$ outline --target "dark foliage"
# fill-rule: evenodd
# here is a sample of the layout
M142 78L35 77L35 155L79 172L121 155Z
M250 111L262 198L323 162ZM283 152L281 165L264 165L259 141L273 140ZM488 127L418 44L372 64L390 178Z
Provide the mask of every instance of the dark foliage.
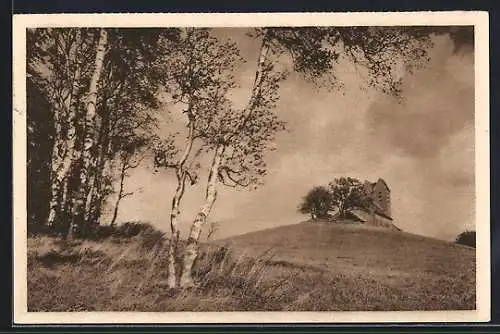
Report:
M308 78L312 78L324 75L327 71L331 69L334 63L339 57L338 53L326 47L324 41L329 37L330 33L329 29L318 27L301 27L287 28L275 27L267 29L267 36L271 41L272 46L279 51L286 51L291 57L293 61L294 70Z
M358 179L349 177L342 177L336 179L329 184L333 205L338 208L338 213L340 218L347 217L350 212L354 209L358 209L369 208L372 204L372 199L362 184Z
M310 190L301 203L299 208L299 212L304 213L310 213L312 218L326 219L330 218L329 211L338 208L338 218L353 218L350 212L354 209L370 208L372 204L372 200L362 183L357 179L349 177L340 177L329 183L329 188L321 186L317 186Z
M28 233L34 233L39 230L47 218L50 193L50 158L52 153L53 137L54 128L53 128L51 108L47 100L29 77L27 83L27 191Z
M162 245L165 240L165 234L157 229L149 223L140 222L128 222L118 225L97 225L99 224L89 225L84 231L81 229L75 229L74 242L66 239L61 239L62 245L73 245L73 243L78 243L82 240L87 240L100 241L109 240L120 243L133 238L138 239L141 245L144 249L149 250L158 245ZM44 235L48 236L65 237L65 230L58 231L43 224L33 224L28 232L28 236ZM50 255L47 261L51 262Z
M471 247L476 247L476 232L474 231L464 231L457 237L455 242L458 244L465 245Z
M101 226L97 225L93 228L91 232L87 234L84 238L95 240L100 240L110 238L110 237L124 239L128 239L139 236L139 235L145 239L150 239L153 244L157 242L163 238L163 233L154 227L150 223L140 222L128 222L118 225L103 225ZM148 245L150 242L147 241Z
M304 198L298 210L302 213L310 213L313 219L318 218L324 218L328 217L328 212L331 208L333 203L331 195L328 189L322 186L318 186L309 191L308 193Z
M116 191L113 186L114 172L110 166L126 152L131 157L127 161L128 165L140 163L132 161L146 148L151 131L156 125L154 112L159 106L157 95L159 89L165 82L159 70L159 59L170 48L161 46L178 40L178 29L125 29L107 28L108 38L105 44L104 63L100 68L96 106L96 115L92 125L86 124L86 98L93 75L97 44L101 29L59 28L41 28L27 30L28 116L29 157L28 166L29 201L28 210L31 225L47 223L57 233L70 230L70 221L77 225L75 228L80 237L97 234L94 224L99 224L102 211L110 194ZM89 156L85 156L83 143L86 136L93 139ZM36 233L40 228L29 227L30 233ZM80 184L82 175L86 175L85 184ZM50 223L47 218L51 207ZM79 219L74 218L77 212Z

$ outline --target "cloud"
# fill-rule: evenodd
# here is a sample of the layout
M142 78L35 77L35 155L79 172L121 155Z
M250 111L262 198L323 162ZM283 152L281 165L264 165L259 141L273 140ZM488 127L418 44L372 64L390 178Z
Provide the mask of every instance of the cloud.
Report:
M371 130L370 141L378 148L378 152L384 157L383 153L401 156L401 165L393 165L393 169L401 168L400 176L409 180L406 187L402 187L403 181L396 178L392 181L401 194L395 201L395 215L404 220L405 227L418 233L445 238L452 238L467 226L474 223L474 93L473 58L471 54L455 53L452 41L445 36L436 39L431 62L426 69L414 75L404 78L405 101L401 105L384 96L374 101L367 111L367 125ZM411 205L420 209L411 213Z
M371 105L367 115L374 139L383 141L398 152L417 158L425 158L432 157L439 153L442 147L448 144L450 136L461 130L466 122L473 122L474 112L474 84L470 69L474 67L470 59L452 55L452 44L450 40L437 42L440 52L433 52L433 60L426 69L413 76L404 78L403 90L405 95L405 101L400 105L383 95ZM458 77L464 72L468 75L468 81L463 77Z

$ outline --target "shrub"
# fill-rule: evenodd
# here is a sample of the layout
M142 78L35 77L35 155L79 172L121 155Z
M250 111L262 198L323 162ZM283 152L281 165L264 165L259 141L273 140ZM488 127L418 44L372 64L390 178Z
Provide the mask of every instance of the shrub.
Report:
M474 231L465 231L460 234L457 237L455 242L458 244L465 245L471 247L476 247L476 232Z
M156 245L163 246L165 233L160 231L148 224L141 231L137 236L140 239L140 243L143 248L148 251L152 250Z
M164 233L158 230L148 222L129 222L119 225L96 225L86 231L86 235L80 235L79 237L96 241L107 239L111 237L118 239L129 239L135 237L141 236L142 239L147 239L146 243L156 243L163 239Z
M93 224L89 225L84 229L78 229L74 230L74 237L78 239L87 239L97 241L107 239L111 237L123 239L128 239L142 235L142 238L147 239L146 243L152 242L155 243L163 239L164 234L149 223L140 221L129 222L119 225L101 225ZM60 222L53 227L49 227L44 224L36 223L28 223L27 236L29 237L40 236L65 237L68 230L68 223Z
M113 236L119 237L130 238L138 235L142 232L146 230L152 230L156 229L150 224L145 222L127 222L125 223L114 227Z

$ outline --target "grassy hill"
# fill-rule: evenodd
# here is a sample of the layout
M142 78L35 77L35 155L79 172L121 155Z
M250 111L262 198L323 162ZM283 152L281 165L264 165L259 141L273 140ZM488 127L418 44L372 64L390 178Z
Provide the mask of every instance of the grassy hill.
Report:
M269 265L294 267L317 272L317 288L311 292L321 299L330 293L343 295L345 304L334 306L343 309L395 309L399 310L422 309L475 309L475 249L412 234L379 228L371 228L360 225L346 225L303 223L251 233L226 240L218 241L233 249L254 256L267 250L274 255Z
M312 311L325 310L414 310L475 309L475 249L401 232L350 225L333 225L304 223L265 230L204 244L195 269L200 286L194 291L169 291L165 288L167 248L163 239L142 233L132 238L111 238L101 241L74 241L70 243L50 237L28 238L28 306L30 311L110 310L115 311L205 311L286 310Z

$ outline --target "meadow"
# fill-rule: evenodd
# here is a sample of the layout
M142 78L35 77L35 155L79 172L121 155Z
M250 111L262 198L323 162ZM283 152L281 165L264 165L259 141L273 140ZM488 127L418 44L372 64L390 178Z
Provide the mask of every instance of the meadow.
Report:
M162 233L149 226L132 235L114 235L94 240L78 240L68 241L58 237L42 236L28 236L28 311L141 311L156 312L179 311L389 311L416 310L475 310L475 249L451 243L392 230L351 225L338 225L315 223L301 223L203 243L194 269L198 287L188 290L169 290L166 286L166 262L169 242Z

